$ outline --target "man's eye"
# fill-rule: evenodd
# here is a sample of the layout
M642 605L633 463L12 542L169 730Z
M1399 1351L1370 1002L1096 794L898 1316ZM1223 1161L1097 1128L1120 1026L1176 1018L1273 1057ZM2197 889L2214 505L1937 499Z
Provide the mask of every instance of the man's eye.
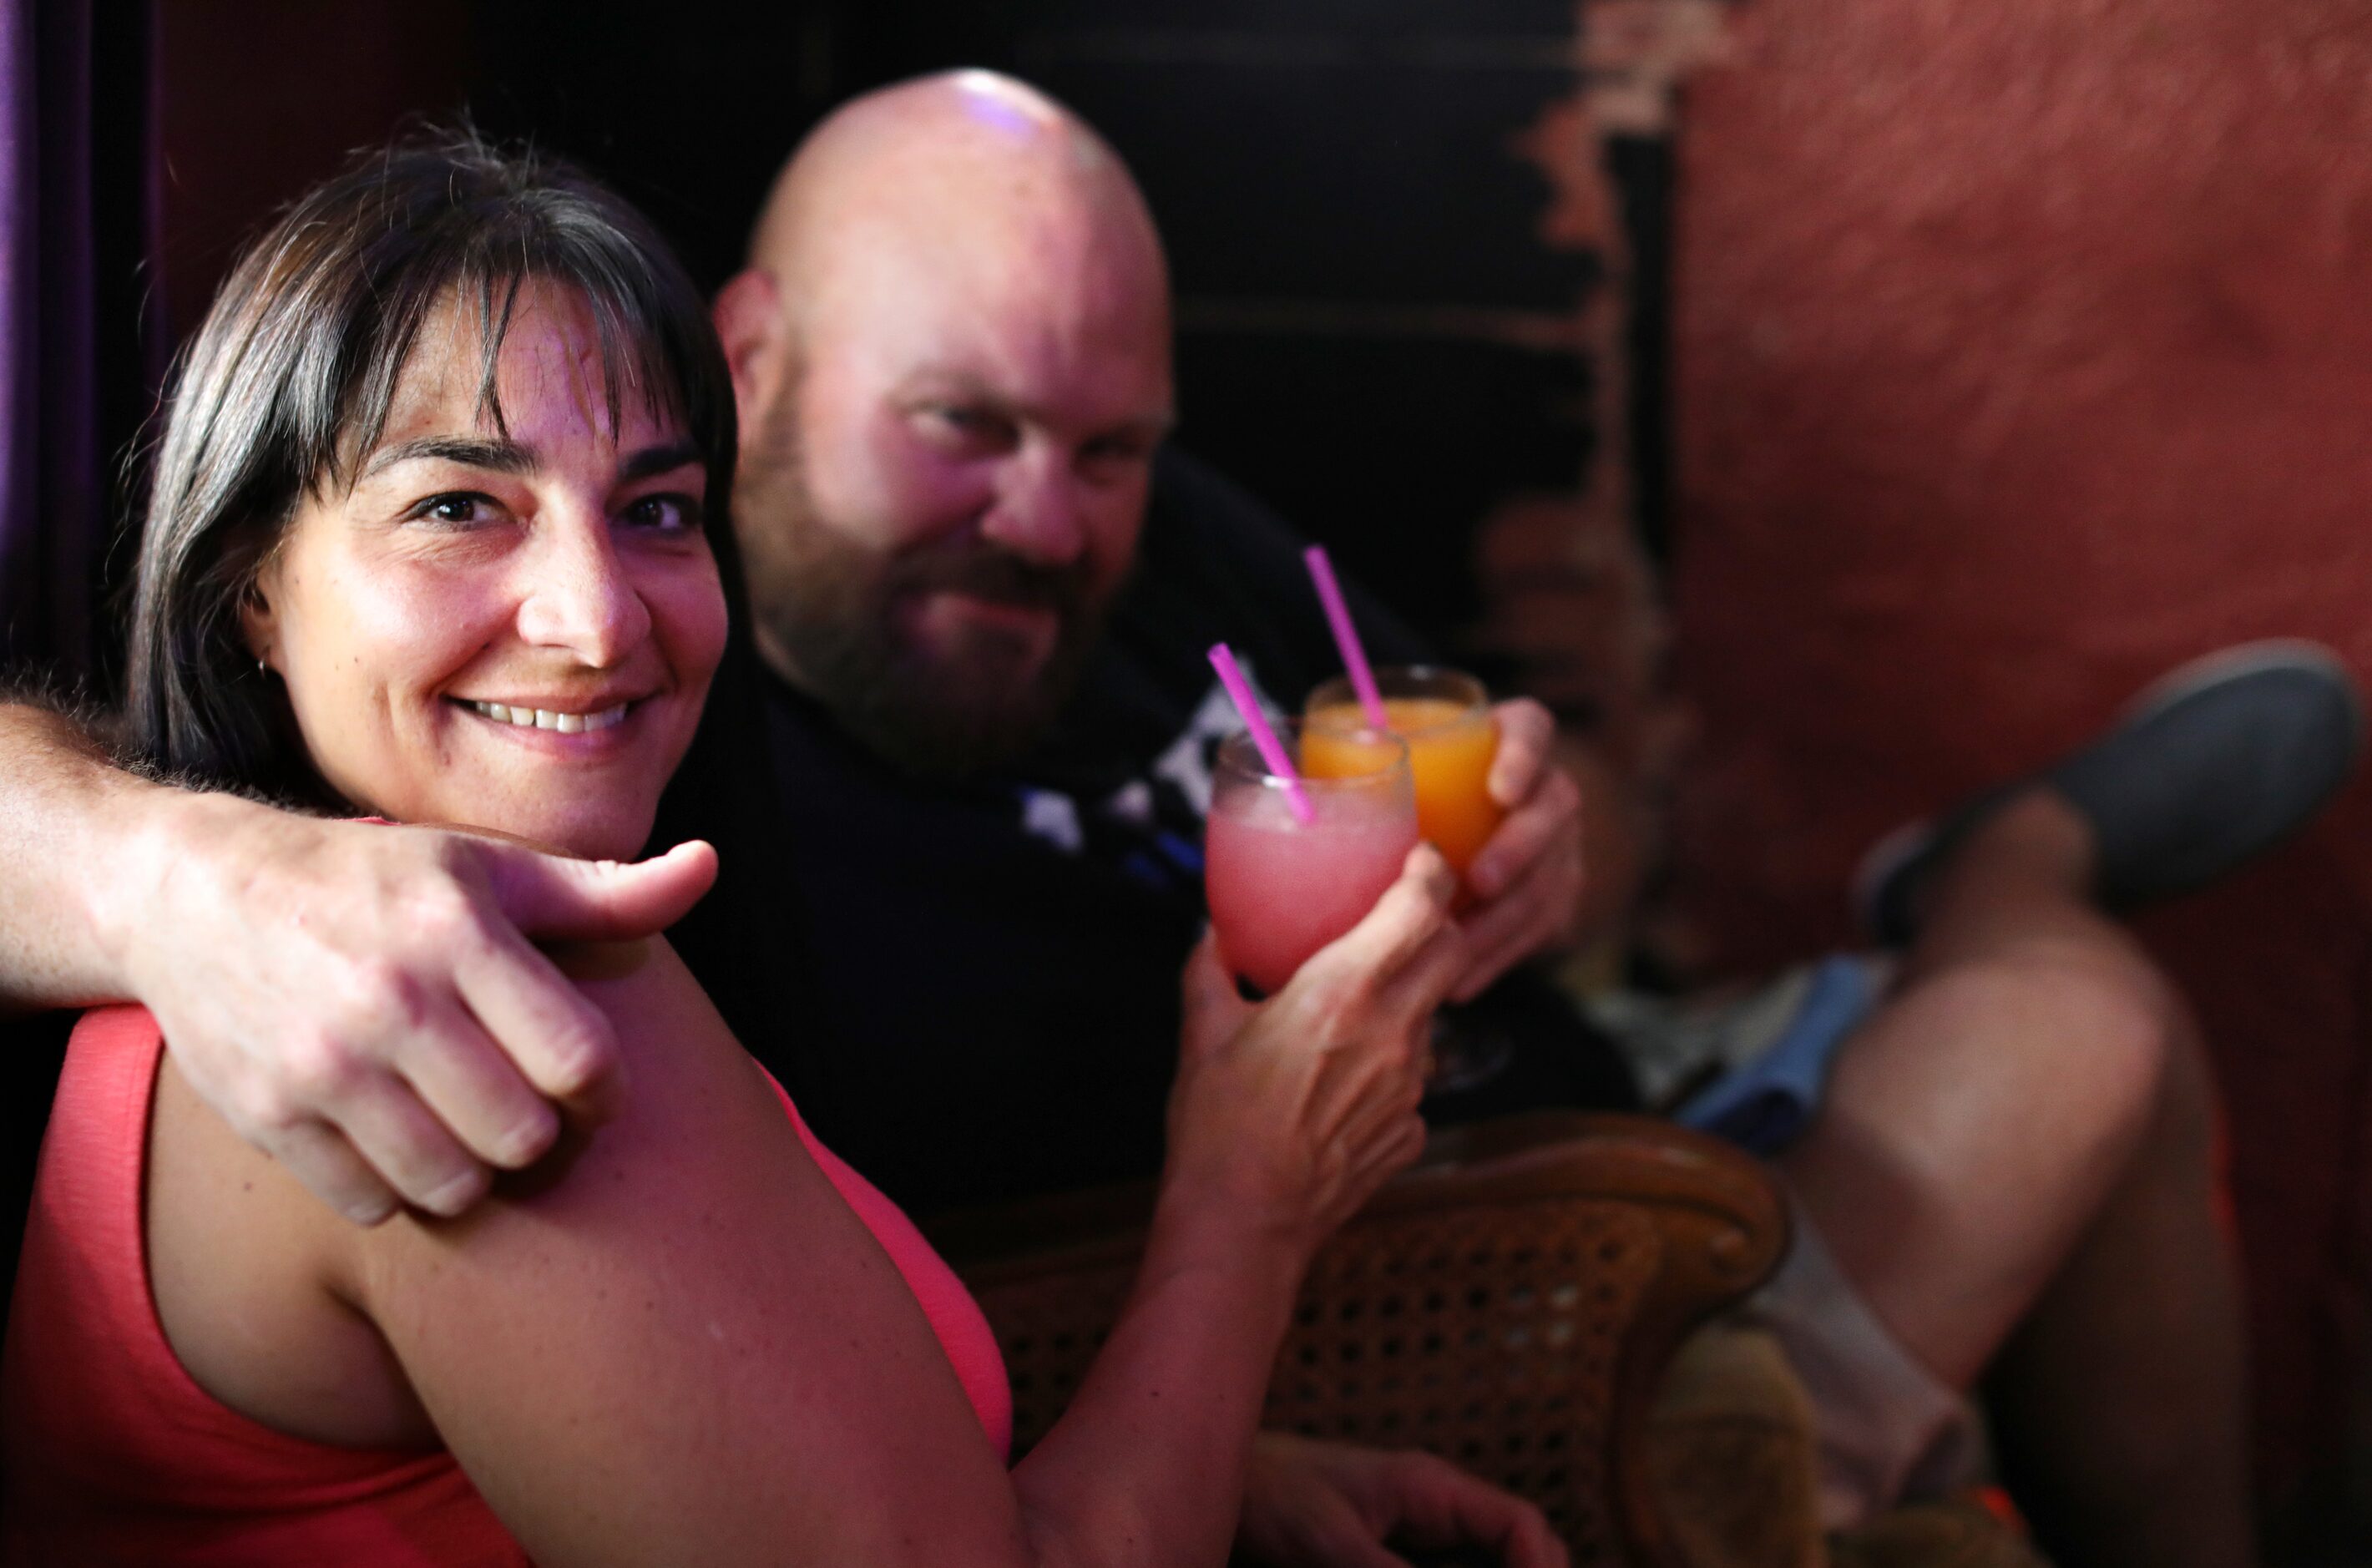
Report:
M415 505L406 516L411 518L459 527L491 521L497 511L496 505L491 497L476 493L450 493L429 497Z
M929 411L931 418L955 439L970 444L989 445L1009 440L1013 433L1010 422L993 409L975 405L936 405Z
M629 504L625 510L626 519L637 527L668 532L681 532L694 530L700 526L702 514L699 502L686 494L668 493L643 496Z
M1110 436L1089 441L1081 447L1081 457L1088 462L1103 466L1130 465L1149 462L1153 452L1151 444L1136 436Z

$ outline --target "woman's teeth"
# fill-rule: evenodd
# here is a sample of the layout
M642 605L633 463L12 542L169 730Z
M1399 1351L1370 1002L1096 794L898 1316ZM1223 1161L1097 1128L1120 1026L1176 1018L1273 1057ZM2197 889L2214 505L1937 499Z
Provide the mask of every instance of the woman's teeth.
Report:
M622 703L592 713L566 713L471 700L467 705L479 714L496 722L518 726L554 730L564 734L603 730L623 721L630 704Z

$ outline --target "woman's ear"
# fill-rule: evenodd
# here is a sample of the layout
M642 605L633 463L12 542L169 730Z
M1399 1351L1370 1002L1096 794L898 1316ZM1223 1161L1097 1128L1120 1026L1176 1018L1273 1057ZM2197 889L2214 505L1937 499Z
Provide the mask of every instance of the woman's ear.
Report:
M238 610L243 639L250 655L257 660L259 668L274 668L278 645L275 617L272 602L272 564L276 556L268 559L241 595Z

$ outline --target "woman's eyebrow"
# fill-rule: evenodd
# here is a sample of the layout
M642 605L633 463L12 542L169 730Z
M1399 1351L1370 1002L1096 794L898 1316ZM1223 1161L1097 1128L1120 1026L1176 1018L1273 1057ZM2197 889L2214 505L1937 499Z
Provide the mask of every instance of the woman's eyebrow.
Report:
M622 466L621 479L630 482L667 472L681 466L703 463L703 458L699 448L688 440L643 448L630 456Z
M435 436L388 445L373 454L363 470L363 477L369 477L403 462L418 459L440 459L506 474L525 475L535 473L540 464L532 449L509 440L450 436Z

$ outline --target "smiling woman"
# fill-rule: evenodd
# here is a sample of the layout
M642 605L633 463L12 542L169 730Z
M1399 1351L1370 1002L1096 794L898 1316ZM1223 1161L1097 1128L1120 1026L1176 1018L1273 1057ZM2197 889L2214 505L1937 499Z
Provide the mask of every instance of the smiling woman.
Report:
M506 396L602 413L611 464L598 505L664 492L716 553L730 553L729 532L703 513L704 497L727 494L737 443L731 384L697 295L640 215L567 172L508 167L481 153L475 174L441 200L431 183L448 161L430 152L377 154L305 197L233 270L187 354L155 474L140 555L131 643L128 716L136 750L194 782L232 784L331 807L355 804L307 756L281 697L262 676L272 662L256 644L264 562L285 545L326 535L312 524L385 498L428 465L485 482L413 491L422 524L464 524L502 488L532 508L556 489L529 431L512 430ZM504 379L502 350L524 316L564 334Z
M341 800L404 821L500 820L512 831L588 856L630 858L646 840L659 793L688 749L726 639L727 613L716 564L702 528L706 478L697 447L630 369L615 423L604 417L605 371L594 308L570 286L529 278L512 299L491 401L477 368L487 361L482 314L449 294L426 315L389 403L381 446L362 461L354 482L308 490L241 605L242 631L261 663L280 675L312 766Z
M1315 1245L1420 1145L1418 1052L1425 1018L1463 966L1441 865L1420 853L1374 913L1260 1009L1243 1004L1207 949L1191 967L1170 1153L1140 1289L1066 1418L1009 1474L1001 1461L1011 1408L993 1341L971 1299L901 1214L815 1141L663 941L564 958L617 1035L631 1090L599 1132L575 1119L554 1152L455 1221L408 1211L370 1230L345 1224L197 1098L144 1008L99 1008L77 1027L45 1142L0 1372L0 1557L12 1563L724 1564L1217 1563L1238 1515L1264 1376ZM374 153L300 203L256 244L218 298L176 384L139 562L129 739L149 763L195 781L404 823L448 822L600 857L638 852L726 652L734 402L698 297L638 216L582 177L466 140ZM409 1002L516 1025L517 993L491 983L491 936L459 957L451 998ZM508 1142L485 1084L443 1084L472 1147ZM375 1080L353 1096L366 1119L434 1121L404 1084ZM285 1144L332 1134L284 1113Z

